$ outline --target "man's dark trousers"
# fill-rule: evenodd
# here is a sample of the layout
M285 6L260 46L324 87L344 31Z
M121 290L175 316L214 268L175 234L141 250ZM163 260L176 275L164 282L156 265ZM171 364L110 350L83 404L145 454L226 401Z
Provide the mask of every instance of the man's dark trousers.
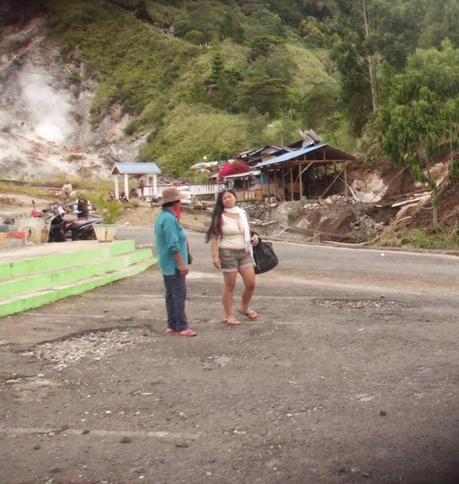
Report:
M186 288L186 281L185 277L181 275L179 271L177 270L175 275L163 275L166 292L166 305L168 320L168 327L173 329L175 331L182 331L188 327L188 323L185 312Z

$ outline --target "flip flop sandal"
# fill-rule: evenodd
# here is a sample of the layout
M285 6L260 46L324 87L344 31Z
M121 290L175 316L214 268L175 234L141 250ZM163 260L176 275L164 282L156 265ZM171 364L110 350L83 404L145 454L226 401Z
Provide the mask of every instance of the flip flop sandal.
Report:
M171 328L170 329L169 327L165 329L164 332L167 335L175 334L175 330Z
M229 326L237 326L241 324L234 316L233 316L226 318L223 322Z
M258 314L253 310L248 310L247 312L239 311L240 314L245 316L250 320L255 320L258 318Z
M191 329L192 328L188 328L186 329L179 332L178 331L178 335L182 336L191 337L197 336L197 332Z

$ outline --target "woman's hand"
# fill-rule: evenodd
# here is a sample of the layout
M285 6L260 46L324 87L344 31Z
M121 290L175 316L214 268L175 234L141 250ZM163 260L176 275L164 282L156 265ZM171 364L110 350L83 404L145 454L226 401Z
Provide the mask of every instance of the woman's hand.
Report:
M214 256L212 259L213 266L218 269L221 269L221 261L219 256Z
M257 246L260 240L258 235L256 234L254 234L251 239L252 246Z

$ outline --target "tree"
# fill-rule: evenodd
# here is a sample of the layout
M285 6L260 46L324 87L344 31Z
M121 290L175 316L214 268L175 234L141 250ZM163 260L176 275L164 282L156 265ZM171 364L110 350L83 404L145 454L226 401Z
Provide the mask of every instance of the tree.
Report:
M241 26L239 21L233 13L227 11L223 17L219 24L219 35L221 40L228 38L232 39L235 43L242 43L244 39L244 31Z
M211 73L209 80L216 85L220 79L222 74L224 70L224 62L221 53L217 51L213 56L212 60Z
M321 24L313 17L309 16L301 22L299 28L299 32L302 37L308 45L314 46L321 47L325 45L326 37L324 33L320 29Z
M332 60L334 60L341 75L341 93L340 98L341 104L341 108L346 114L350 120L353 132L356 136L360 134L367 121L372 108L370 84L368 74L368 67L362 54L358 39L355 39L356 35L349 34L346 39L336 44L333 49L332 54Z
M268 55L269 51L272 47L280 44L280 39L276 37L267 35L263 35L254 38L250 44L249 60L254 61L260 57Z
M251 108L255 109L261 114L268 113L272 118L285 105L287 98L287 89L282 79L275 78L271 78L267 76L253 76L243 81L240 86L239 93L239 103L242 111L247 111Z
M342 104L353 126L355 134L359 134L371 114L377 111L379 100L379 71L382 64L387 63L397 71L401 71L404 67L407 56L415 50L421 27L422 17L421 0L358 0L334 0L336 11L336 28L341 40L335 44L332 54L342 78ZM363 103L359 106L355 99L362 99Z
M422 45L426 47L440 47L442 41L447 38L452 42L455 47L459 47L459 2L456 0L425 0L426 6L426 14L424 20L425 29L422 36Z
M212 59L212 63L211 74L209 78L208 95L209 102L214 106L218 108L230 111L234 110L236 103L236 92L238 84L242 78L241 74L237 70L225 69L225 65L221 53L217 50Z
M408 166L416 178L430 187L434 194L434 206L438 196L438 188L430 173L430 167L434 156L446 148L452 150L457 144L457 135L459 131L459 50L453 48L450 42L443 42L442 50L432 49L419 51L409 59L405 71L394 78L391 93L375 120L376 131L380 133L383 149L393 162L402 166Z

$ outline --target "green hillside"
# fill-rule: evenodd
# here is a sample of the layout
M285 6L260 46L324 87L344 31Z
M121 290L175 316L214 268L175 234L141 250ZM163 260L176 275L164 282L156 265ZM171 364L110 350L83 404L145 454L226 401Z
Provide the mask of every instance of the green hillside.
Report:
M327 135L327 123L322 119L307 119L307 100L317 101L317 97L307 97L318 85L327 85L335 95L339 84L325 69L327 55L316 56L288 24L261 2L254 2L245 7L234 2L205 1L201 2L145 2L143 12L129 10L140 2L126 1L57 0L49 2L49 27L53 37L59 41L64 54L72 60L81 59L87 68L87 74L100 82L92 111L92 122L97 123L113 103L119 103L125 111L137 117L127 130L127 135L145 131L150 133L148 142L140 154L140 158L157 160L170 174L183 174L188 166L200 160L203 155L214 160L233 156L240 150L265 143L297 138L296 127L319 127L323 134ZM174 25L174 35L167 35L164 31Z
M99 86L92 109L92 121L96 124L115 102L135 119L126 130L126 136L148 132L148 141L140 154L141 159L155 159L170 174L184 174L189 166L206 155L208 159L220 159L235 155L240 150L269 143L285 143L297 139L297 128L313 128L326 140L377 162L384 158L409 168L423 182L421 172L439 152L456 149L459 130L459 68L456 62L459 44L459 3L455 0L323 0L163 0L43 0L48 13L50 36L60 45L65 56L74 63L84 62L87 76L98 79ZM79 83L78 75L73 74L68 81Z

